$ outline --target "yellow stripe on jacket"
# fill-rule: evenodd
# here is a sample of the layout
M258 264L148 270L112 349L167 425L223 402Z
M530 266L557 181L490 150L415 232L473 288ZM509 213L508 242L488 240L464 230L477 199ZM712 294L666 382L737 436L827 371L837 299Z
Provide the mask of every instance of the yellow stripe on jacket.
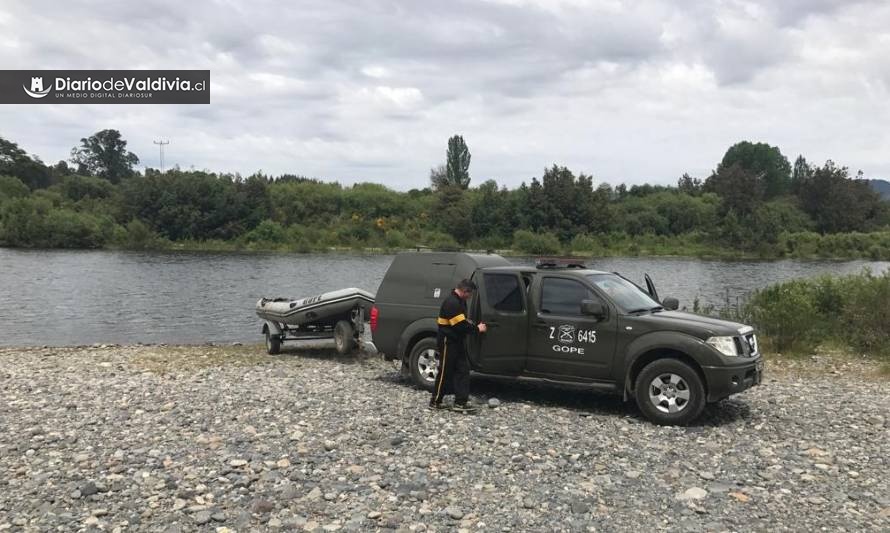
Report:
M458 324L466 320L465 315L461 313L450 319L444 318L441 317L437 318L437 324L443 326L453 326Z

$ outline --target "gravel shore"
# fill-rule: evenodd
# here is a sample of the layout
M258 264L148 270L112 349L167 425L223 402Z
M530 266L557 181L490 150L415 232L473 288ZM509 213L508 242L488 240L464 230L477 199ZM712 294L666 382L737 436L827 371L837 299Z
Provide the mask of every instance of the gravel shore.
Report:
M694 426L683 428L659 427L646 422L635 408L613 397L556 389L474 380L474 398L485 406L476 416L425 409L429 396L401 380L393 366L371 356L339 357L329 349L291 349L281 356L268 356L259 346L99 346L72 348L1 348L0 360L0 531L367 531L393 529L403 531L887 531L890 527L890 386L872 364L830 359L768 364L764 385L708 408Z

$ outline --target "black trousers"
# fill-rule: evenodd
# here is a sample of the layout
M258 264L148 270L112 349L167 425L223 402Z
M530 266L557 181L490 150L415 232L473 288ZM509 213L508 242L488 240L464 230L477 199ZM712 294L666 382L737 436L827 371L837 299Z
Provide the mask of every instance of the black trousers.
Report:
M454 340L443 336L438 340L440 357L439 371L432 394L432 403L440 403L446 394L455 394L455 404L464 404L469 400L470 378L470 366L464 342Z

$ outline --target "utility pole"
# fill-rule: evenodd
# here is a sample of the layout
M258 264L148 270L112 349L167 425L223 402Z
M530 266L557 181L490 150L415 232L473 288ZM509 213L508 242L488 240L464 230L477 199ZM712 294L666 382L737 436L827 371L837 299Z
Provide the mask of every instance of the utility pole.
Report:
M159 140L157 141L153 141L154 144L159 145L160 165L161 174L164 172L164 146L170 144L169 140L163 141L165 140Z

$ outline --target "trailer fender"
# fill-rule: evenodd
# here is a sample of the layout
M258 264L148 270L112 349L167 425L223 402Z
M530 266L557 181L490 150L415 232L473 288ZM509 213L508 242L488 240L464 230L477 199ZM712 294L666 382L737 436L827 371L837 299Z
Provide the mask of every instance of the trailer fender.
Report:
M267 333L278 336L284 335L280 326L277 322L266 320L264 320L264 324L261 331L264 335Z

